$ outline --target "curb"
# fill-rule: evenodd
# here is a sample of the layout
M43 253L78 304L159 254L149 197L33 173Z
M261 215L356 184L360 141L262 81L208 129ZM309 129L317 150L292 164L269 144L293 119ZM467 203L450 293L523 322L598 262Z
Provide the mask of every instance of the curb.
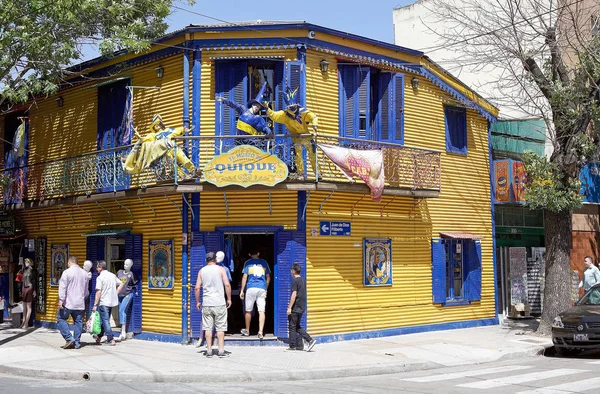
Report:
M389 365L384 364L316 369L286 371L276 370L261 372L255 372L237 371L233 373L203 373L175 372L166 374L157 372L121 373L106 371L87 372L83 371L54 371L34 370L12 366L0 365L0 374L4 374L44 379L59 380L102 382L192 383L255 382L284 381L311 380L380 375L384 375L448 367L450 366L428 361L424 362ZM505 354L493 360L467 363L462 365L473 365L539 356L544 353L545 347L539 347Z

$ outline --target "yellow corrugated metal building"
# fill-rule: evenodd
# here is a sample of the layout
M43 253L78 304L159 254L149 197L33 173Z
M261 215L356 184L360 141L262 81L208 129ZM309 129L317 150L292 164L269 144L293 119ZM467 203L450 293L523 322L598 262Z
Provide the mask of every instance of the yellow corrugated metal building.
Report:
M273 338L287 338L287 306L291 284L290 265L300 263L307 282L307 331L325 341L497 323L490 183L489 123L495 120L497 110L419 52L305 23L263 24L247 29L236 26L192 26L163 38L149 53L94 60L81 65L93 79L76 80L52 97L37 100L37 105L8 114L0 124L5 139L12 140L9 130L17 116L27 115L27 172L23 194L5 194L5 208L14 214L24 239L46 239L46 250L40 258L26 243L22 256L35 258L43 289L36 321L49 326L55 321L58 287L52 285L59 273L53 260L53 246L69 244L69 253L82 260L107 260L118 270L126 257L134 259L134 272L139 278L131 314L132 331L140 338L186 341L202 334L193 287L207 251L225 250L231 269L235 301L228 322L233 335L243 326L242 305L238 297L242 266L250 249L258 248L274 273L268 295L266 332ZM189 126L190 132L172 148L184 152L197 169L204 169L215 156L223 155L234 161L233 149L254 144L287 167L287 178L276 186L248 185L249 175L230 186L216 186L214 181L182 169L183 162L165 156L140 174L126 175L121 165L136 140L129 120L143 136L157 113L168 127ZM267 90L260 99L276 110L285 109L284 92L298 88L298 104L314 112L319 118L318 134L305 146L282 125L269 123L274 138L235 139L238 114L215 99L215 95L245 105L266 82ZM359 158L352 165L371 169L377 164L361 162L361 152L379 152L386 185L380 202L375 202L365 181L350 181L323 147L331 147L343 157ZM160 264L153 253L157 241L166 241L172 249L173 268L155 282ZM4 161L8 174L22 166L5 154ZM311 164L311 146L317 161Z

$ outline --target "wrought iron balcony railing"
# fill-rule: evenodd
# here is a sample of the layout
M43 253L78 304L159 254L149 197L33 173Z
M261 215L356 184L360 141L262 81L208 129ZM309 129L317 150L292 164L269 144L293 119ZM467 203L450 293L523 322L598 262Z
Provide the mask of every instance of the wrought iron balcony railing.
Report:
M253 145L278 157L288 166L289 172L286 182L328 182L349 183L347 176L316 146L323 144L359 150L381 149L383 153L383 163L386 187L419 190L439 191L441 187L441 159L440 152L379 142L320 135L291 136L287 134L269 138L262 136L245 136L223 137L209 136L177 138L173 154L167 154L140 173L131 175L124 171L124 161L134 145L125 146L33 164L20 168L4 169L4 176L11 181L3 187L5 203L17 203L27 200L36 200L123 190L158 185L175 185L204 180L200 170L217 155L225 153L239 145ZM197 164L195 172L182 167L182 161L175 159L181 152Z

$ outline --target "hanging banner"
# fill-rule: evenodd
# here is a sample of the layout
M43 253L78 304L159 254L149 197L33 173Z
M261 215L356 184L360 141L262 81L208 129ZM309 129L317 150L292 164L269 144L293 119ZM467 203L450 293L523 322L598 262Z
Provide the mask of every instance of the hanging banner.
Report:
M52 244L51 247L51 269L50 286L59 286L59 281L63 271L67 268L67 264L69 255L69 244Z
M231 185L237 185L246 188L253 185L257 185L274 186L279 183L284 181L288 175L288 166L276 156L261 150L251 145L243 145L234 148L226 153L217 156L207 163L204 168L203 173L205 180L219 187Z
M357 177L366 183L371 190L371 197L373 201L380 202L384 187L385 179L383 165L383 150L358 150L323 144L318 144L318 146L329 159L351 180L355 177Z
M148 289L173 289L174 281L174 255L173 240L150 240L148 243L148 250L149 254L148 259Z
M35 241L35 261L36 283L36 312L41 313L46 313L46 247L47 243L46 238L37 238Z
M505 203L510 202L509 175L509 161L494 161L494 174L495 196L495 202L500 203Z
M512 161L512 185L514 201L516 203L525 203L524 195L525 189L526 174L525 169L523 162L519 161Z

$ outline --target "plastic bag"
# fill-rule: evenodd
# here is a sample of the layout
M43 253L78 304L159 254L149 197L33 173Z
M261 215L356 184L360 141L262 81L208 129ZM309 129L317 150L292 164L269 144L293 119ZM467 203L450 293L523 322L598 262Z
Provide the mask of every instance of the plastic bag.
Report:
M90 317L86 323L86 331L90 334L100 334L101 330L101 323L99 313L96 311L92 313Z

